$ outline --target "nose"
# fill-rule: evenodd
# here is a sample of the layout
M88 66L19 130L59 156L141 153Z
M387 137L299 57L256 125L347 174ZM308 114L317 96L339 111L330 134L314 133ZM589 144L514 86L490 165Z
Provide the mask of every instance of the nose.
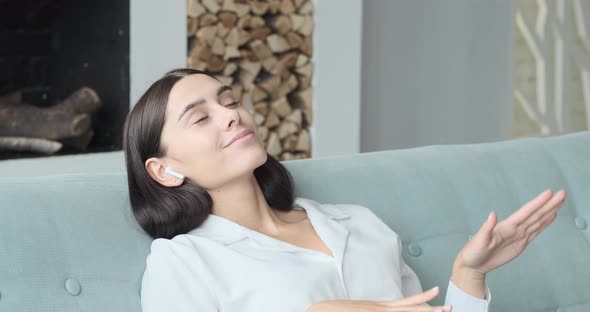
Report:
M226 111L227 117L223 120L225 120L225 124L224 126L227 130L231 129L239 124L240 120L240 116L237 110L236 109L228 108L223 109Z

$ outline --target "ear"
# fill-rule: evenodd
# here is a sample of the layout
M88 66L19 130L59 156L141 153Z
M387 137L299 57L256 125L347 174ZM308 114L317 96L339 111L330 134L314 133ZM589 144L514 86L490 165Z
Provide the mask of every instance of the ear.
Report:
M169 187L174 187L178 186L182 184L184 180L173 176L165 172L166 165L161 159L154 157L145 160L145 167L148 173L152 179L164 186Z

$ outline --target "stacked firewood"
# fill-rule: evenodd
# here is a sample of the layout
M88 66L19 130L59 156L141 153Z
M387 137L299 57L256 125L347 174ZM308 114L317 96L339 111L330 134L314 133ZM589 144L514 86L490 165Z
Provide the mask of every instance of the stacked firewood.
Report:
M264 1L230 0L187 0L189 53L187 62L188 67L203 70L214 75L223 83L232 87L234 94L241 98L241 102L253 115L257 125L257 132L268 153L279 160L301 159L311 157L309 126L312 124L311 89L313 66L310 60L312 53L313 8L311 0L268 0Z
M70 94L67 98L48 108L42 108L24 102L21 90L16 92L0 97L0 152L29 152L47 154L53 154L66 147L82 150L86 149L94 134L91 123L91 114L101 108L102 102L94 90L88 87L83 87Z

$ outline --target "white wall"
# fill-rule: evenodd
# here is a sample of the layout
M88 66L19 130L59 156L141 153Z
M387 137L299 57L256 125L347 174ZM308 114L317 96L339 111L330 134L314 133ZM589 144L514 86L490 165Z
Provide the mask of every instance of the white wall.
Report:
M165 72L178 67L186 67L187 42L186 9L186 1L136 0L130 0L130 102L132 106L152 83L161 77Z
M512 1L466 0L449 0L441 1L419 0L396 1L384 0L364 1L363 24L361 149L365 151L405 148L432 144L473 143L509 139L511 135L512 105L512 91L513 12Z
M312 142L312 158L345 154L358 153L360 149L360 128L361 62L362 10L363 2L359 0L338 1L328 0L314 0L314 7L315 26L313 35L314 47L312 58L315 68L313 79L313 121L310 131Z

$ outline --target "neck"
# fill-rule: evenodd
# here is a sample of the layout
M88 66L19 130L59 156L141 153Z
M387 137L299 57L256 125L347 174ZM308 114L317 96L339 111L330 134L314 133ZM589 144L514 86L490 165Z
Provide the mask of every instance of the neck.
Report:
M213 200L212 214L228 219L250 229L273 236L279 235L283 230L286 223L279 219L276 213L268 204L254 175L254 174L235 180L217 189L208 191Z

